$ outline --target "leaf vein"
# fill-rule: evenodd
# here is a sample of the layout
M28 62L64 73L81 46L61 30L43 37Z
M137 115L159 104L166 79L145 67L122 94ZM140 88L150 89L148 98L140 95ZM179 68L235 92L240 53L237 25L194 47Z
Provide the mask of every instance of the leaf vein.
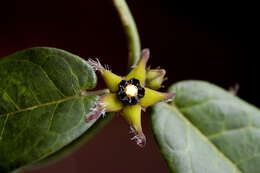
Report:
M239 165L240 165L245 162L253 159L257 157L260 157L260 153L256 153L258 154L254 154L249 156L245 159L241 159L241 160L236 162L237 167Z
M28 87L30 91L31 92L33 97L36 101L38 104L42 104L41 103L31 88L32 87Z
M240 169L232 162L231 161L228 157L225 157L227 156L223 154L225 153L220 152L218 148L207 138L202 133L199 129L192 124L190 122L182 113L182 112L179 111L178 107L177 107L173 105L170 105L164 104L168 107L174 112L178 113L176 114L178 115L191 127L199 134L204 141L210 145L212 149L216 151L217 154L225 160L236 170L241 173L242 173Z
M58 103L55 105L55 109L54 107L52 114L50 118L49 126L48 127L48 132L50 130L53 123L53 121L54 115L56 111L59 104Z
M195 107L210 103L210 102L219 101L223 101L221 102L226 101L232 100L230 99L222 99L212 98L214 99L209 99L201 102L186 106L181 107L179 106L178 105L178 109L183 110L189 109Z
M68 64L70 71L73 76L75 76L76 79L79 87L80 89L80 84L78 76L75 74L73 70L68 61L64 58L65 62Z
M31 61L27 60L16 60L19 61L26 62L31 64L39 68L43 73L48 80L52 83L54 87L58 92L59 94L60 92L61 96L66 97L66 95L59 89L55 83L50 77L46 71L39 65Z
M19 113L27 111L35 110L34 109L47 106L60 103L68 101L73 99L77 99L83 97L81 96L69 96L71 97L67 97L67 98L54 101L52 101L50 102L37 105L22 109L12 112L6 113L7 114L2 114L1 113L0 118L3 117Z
M222 135L224 135L228 133L232 133L240 130L247 130L251 128L253 129L260 130L260 128L250 125L249 126L245 126L240 128L225 130L226 131L222 131L219 133L214 134L206 137L210 138L208 139L212 139L218 137Z
M17 110L20 110L21 109L14 101L9 95L3 88L0 88L0 92L1 91L6 94L6 95L8 98L10 102L11 103L15 106Z
M1 140L4 133L5 129L9 116L6 116L3 126L2 131L1 129L0 140Z

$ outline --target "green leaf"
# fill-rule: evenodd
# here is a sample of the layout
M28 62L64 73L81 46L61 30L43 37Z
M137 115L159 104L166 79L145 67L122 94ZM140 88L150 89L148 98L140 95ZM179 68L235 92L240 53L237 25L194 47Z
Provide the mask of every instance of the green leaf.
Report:
M96 77L95 73L86 61L74 55L62 50L51 48L33 48L18 52L10 56L3 58L0 62L0 172L8 172L43 159L71 143L90 128L96 122L86 123L84 119L95 103L97 97L94 92L83 92L83 91L94 88L96 84Z
M64 147L60 150L38 162L34 164L29 166L27 169L34 168L39 168L53 163L60 159L65 157L69 155L74 151L83 145L92 137L98 132L100 131L100 129L104 127L113 117L114 119L115 113L110 112L112 113L106 113L106 115L104 118L100 118L83 134L78 138L72 142L68 145Z
M171 171L177 173L256 173L260 172L260 111L255 107L247 103L226 91L214 85L200 81L184 81L174 85L168 90L176 92L176 96L172 104L160 103L153 108L151 120L154 134L160 149Z

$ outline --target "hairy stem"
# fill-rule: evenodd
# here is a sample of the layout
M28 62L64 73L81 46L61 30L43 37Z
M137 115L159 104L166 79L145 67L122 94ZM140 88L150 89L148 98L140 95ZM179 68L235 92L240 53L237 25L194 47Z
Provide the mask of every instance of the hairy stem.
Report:
M135 65L139 59L140 58L141 50L141 45L139 36L135 22L130 10L129 9L127 3L126 4L125 0L113 0L113 2L118 12L123 26L127 37L128 43L128 65L129 69Z

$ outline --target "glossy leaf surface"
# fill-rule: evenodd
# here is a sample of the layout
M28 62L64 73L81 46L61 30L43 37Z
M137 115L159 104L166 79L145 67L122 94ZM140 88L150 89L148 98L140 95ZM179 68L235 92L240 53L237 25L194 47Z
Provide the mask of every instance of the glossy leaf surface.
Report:
M8 172L27 165L42 159L56 152L76 139L89 129L95 121L88 123L85 122L85 118L88 113L95 102L97 97L96 95L86 93L82 95L82 90L86 90L94 88L96 84L96 77L95 73L86 61L77 56L62 50L51 48L30 48L16 53L0 60L0 172Z

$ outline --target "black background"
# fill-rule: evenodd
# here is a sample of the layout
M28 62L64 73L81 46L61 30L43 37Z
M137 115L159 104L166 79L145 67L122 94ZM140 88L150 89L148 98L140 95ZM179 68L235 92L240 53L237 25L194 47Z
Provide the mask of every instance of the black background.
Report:
M149 63L152 67L161 66L167 70L168 81L165 83L166 87L177 81L191 79L196 79L209 81L227 89L237 83L241 86L237 95L255 105L260 106L258 87L258 74L249 63L257 55L249 55L253 46L255 35L256 12L253 4L249 1L241 3L237 1L196 1L190 2L186 1L160 0L127 0L136 20L142 43L142 48L151 48L151 57ZM0 10L0 58L22 49L37 46L46 46L64 49L80 56L85 59L98 57L102 63L109 64L115 74L126 75L127 51L127 46L123 30L116 12L110 0L53 1L49 0L41 1L11 1L1 1ZM87 144L69 157L50 166L29 172L61 172L65 173L78 172L155 172L168 172L167 168L157 149L151 133L149 122L149 116L146 112L143 116L143 126L148 142L147 146L143 149L138 148L129 138L127 125L122 118L118 116ZM99 88L105 87L99 84Z

